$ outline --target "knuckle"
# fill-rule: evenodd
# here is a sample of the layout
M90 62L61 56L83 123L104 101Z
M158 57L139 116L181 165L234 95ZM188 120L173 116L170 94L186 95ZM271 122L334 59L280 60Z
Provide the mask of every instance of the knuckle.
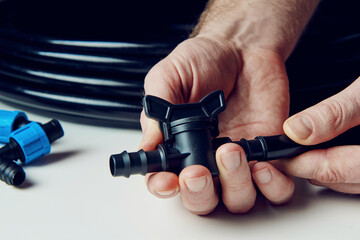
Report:
M335 171L331 169L327 169L318 173L315 179L323 183L337 183L341 182L340 179L340 175Z
M227 182L224 186L225 190L230 193L236 194L237 193L241 193L246 189L253 186L253 183L251 178L250 177L248 178L242 179L238 181L233 181Z
M145 94L157 95L167 100L171 99L173 103L184 103L183 91L184 87L183 85L185 81L189 78L186 75L186 67L181 64L177 63L176 57L172 57L168 56L168 57L164 59L155 65L148 73L145 78L144 83Z
M150 84L154 84L154 82L159 81L163 81L169 79L173 79L177 77L178 76L174 75L174 71L176 67L172 61L168 58L165 58L157 64L150 70L145 78L145 87L146 87Z
M341 125L345 117L345 112L346 112L343 106L340 102L336 100L332 100L332 101L323 105L323 110L324 118L329 122L325 123L332 128L339 128Z
M319 171L316 172L315 176L315 180L316 180L323 183L341 183L345 181L345 179L341 170L336 168L328 163L328 161L324 161L323 167L321 167Z

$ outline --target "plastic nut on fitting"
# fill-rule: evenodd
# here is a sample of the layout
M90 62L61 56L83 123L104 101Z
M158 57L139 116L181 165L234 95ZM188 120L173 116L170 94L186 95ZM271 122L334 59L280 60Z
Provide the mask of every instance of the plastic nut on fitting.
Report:
M30 122L29 121L27 115L23 112L18 111L14 111L0 110L0 143L7 143L9 142L9 138L12 132L17 129L25 125Z
M34 122L32 122L19 129L15 131L10 135L10 139L14 139L18 144L23 154L23 158L19 159L24 163L28 163L33 161L51 152L51 143L64 135L63 129L60 124L57 120L52 120L44 125Z

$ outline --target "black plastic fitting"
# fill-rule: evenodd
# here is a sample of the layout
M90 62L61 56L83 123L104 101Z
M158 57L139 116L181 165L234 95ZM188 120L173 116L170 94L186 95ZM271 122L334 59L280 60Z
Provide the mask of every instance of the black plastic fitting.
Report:
M222 91L218 90L210 94L197 103L173 105L162 99L152 96L145 96L143 102L146 115L151 118L158 120L164 138L164 142L158 146L156 150L147 152L142 150L137 152L129 153L125 151L120 154L115 154L110 157L110 171L113 176L121 176L128 177L133 174L145 174L151 172L167 171L171 172L178 173L187 166L199 164L208 168L213 176L219 175L215 159L215 153L218 147L226 143L235 143L241 146L244 150L248 161L254 160L263 161L293 157L313 149L327 148L339 145L360 144L360 138L353 136L360 132L359 126L355 131L349 131L328 142L316 145L308 146L300 145L293 141L285 135L263 136L259 136L254 139L249 140L243 139L239 141L232 141L229 137L215 138L219 135L218 128L217 114L225 110L225 99Z
M163 144L159 144L156 150L152 151L146 151L140 150L137 152L129 153L125 151L120 154L115 154L110 157L110 168L112 176L122 176L129 177L130 175L137 174L145 175L146 173L151 172L166 171L178 173L181 166L183 160L189 155L188 153L182 154L177 149L173 148L168 148Z
M50 143L52 143L58 139L64 136L64 132L62 127L59 121L55 119L52 119L52 120L45 124L39 124L46 134Z
M199 164L208 168L213 175L217 175L218 171L213 150L213 140L219 133L217 115L225 109L225 99L222 91L215 91L204 98L198 103L172 105L172 104L162 99L152 96L145 96L143 100L144 109L147 116L159 121L161 130L164 138L164 143L159 145L155 151L145 152L141 150L135 153L128 153L125 151L120 154L110 156L110 168L112 176L123 176L128 177L132 174L137 173L144 174L148 172L167 171L178 173L184 168L191 165Z

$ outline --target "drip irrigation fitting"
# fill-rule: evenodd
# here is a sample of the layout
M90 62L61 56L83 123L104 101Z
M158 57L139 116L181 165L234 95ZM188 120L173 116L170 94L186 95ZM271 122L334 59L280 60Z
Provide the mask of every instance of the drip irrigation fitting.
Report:
M18 160L23 164L27 164L50 153L51 148L50 144L64 135L63 130L58 120L54 119L45 124L41 124L36 122L31 122L22 127L19 128L11 133L9 138L9 142L0 149L0 179L10 185L18 186L24 182L26 176L24 171L21 166L14 162Z
M0 110L0 143L8 143L9 141L10 136L13 131L25 125L30 122L28 119L27 115L23 112L18 111L14 111Z
M218 147L226 143L234 143L239 145L244 149L248 161L254 160L261 161L266 161L284 158L290 158L298 155L310 150L330 147L339 145L360 144L359 138L354 138L351 134L356 131L349 131L328 142L316 145L308 146L300 145L293 141L285 135L263 136L259 136L254 139L249 140L243 139L239 141L232 141L229 137L215 138L219 135L217 114L225 110L225 101L223 92L219 90L210 94L204 98L198 103L194 103L174 105L162 99L152 96L145 96L143 102L145 112L148 117L159 121L161 131L162 131L164 143L158 145L156 150L150 151L141 150L129 153L126 150L119 154L110 155L110 171L113 176L121 176L128 177L133 174L145 174L151 172L167 171L179 174L181 170L188 166L198 164L207 167L214 177L219 174L216 164L215 157L215 153Z

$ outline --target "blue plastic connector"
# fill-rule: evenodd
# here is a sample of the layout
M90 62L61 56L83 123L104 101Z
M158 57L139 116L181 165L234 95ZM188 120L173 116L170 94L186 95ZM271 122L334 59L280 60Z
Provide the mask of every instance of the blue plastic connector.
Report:
M0 143L7 143L9 142L9 138L12 132L20 125L24 122L28 122L28 118L26 114L23 112L18 111L14 111L0 110Z
M18 144L21 147L24 157L23 163L29 163L36 159L48 154L51 150L51 145L46 133L43 129L37 122L32 122L14 131L10 134L10 138L14 139Z

